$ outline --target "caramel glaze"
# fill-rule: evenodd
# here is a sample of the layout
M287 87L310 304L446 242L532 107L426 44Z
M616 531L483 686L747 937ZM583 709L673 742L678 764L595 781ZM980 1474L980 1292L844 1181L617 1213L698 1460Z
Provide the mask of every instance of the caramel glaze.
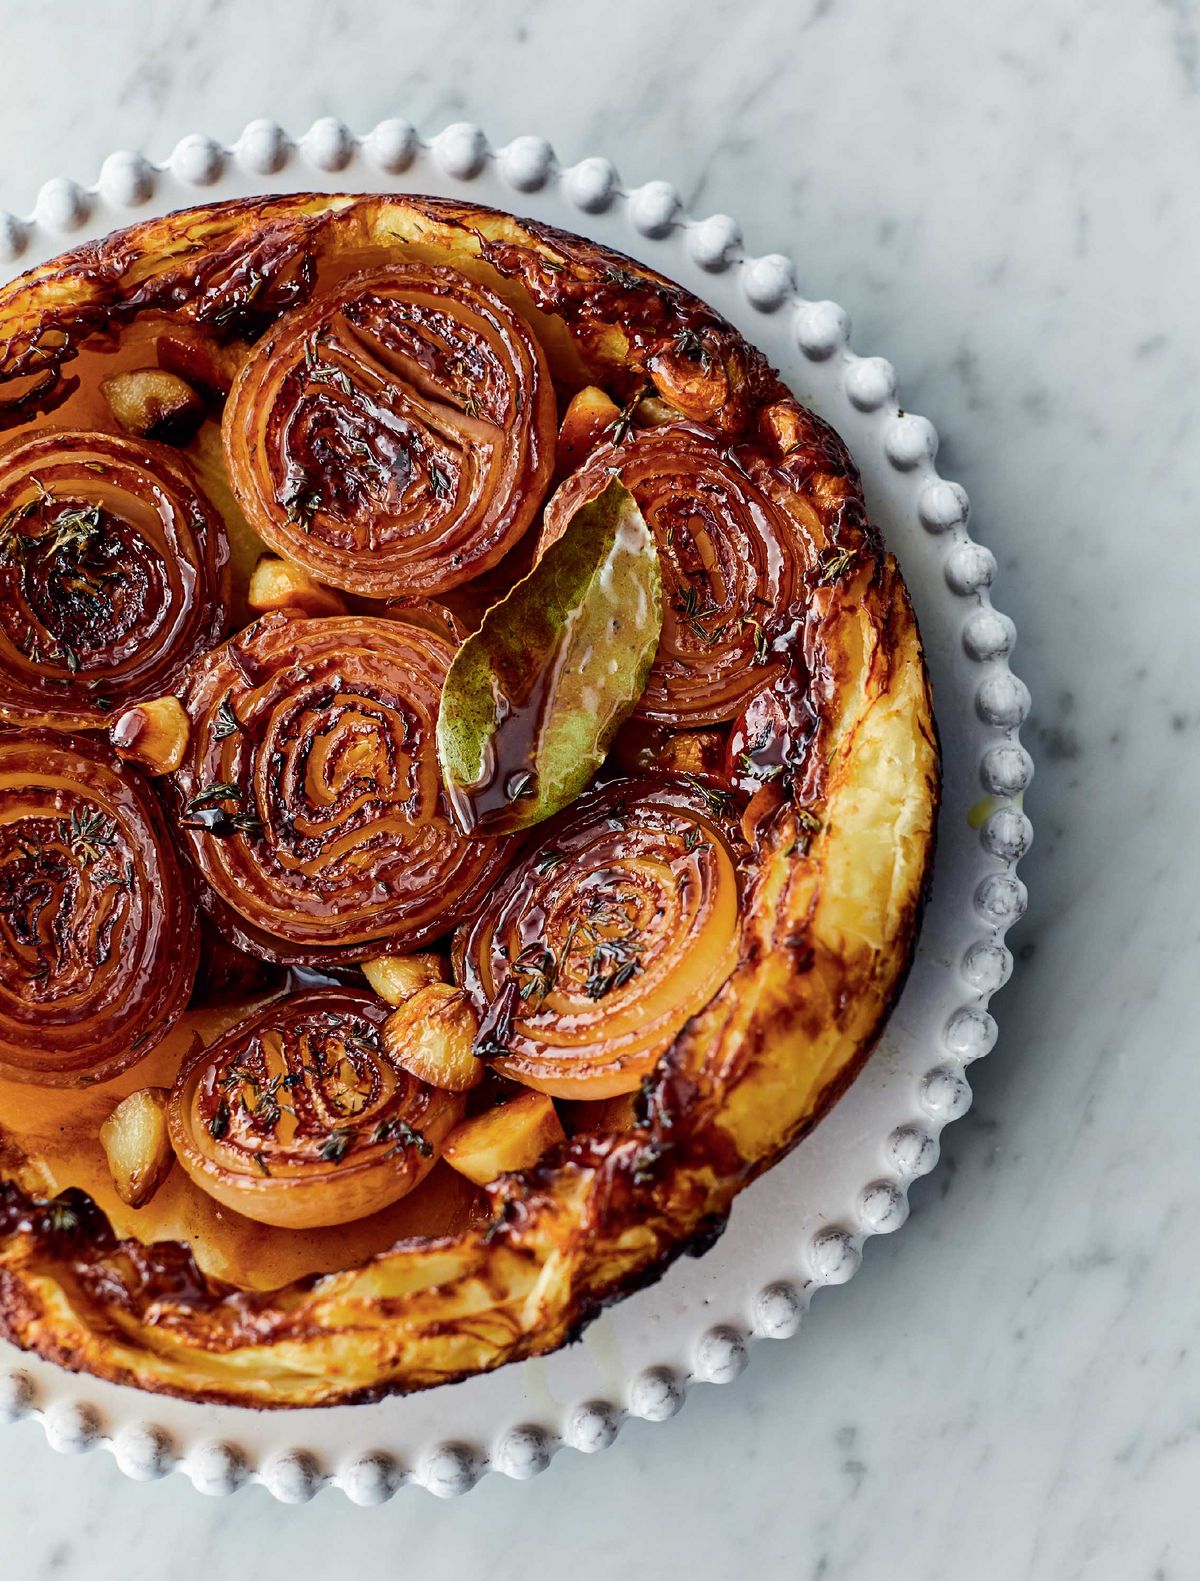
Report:
M113 1081L81 1091L46 1091L0 1079L0 1174L16 1177L0 1190L10 1215L19 1196L38 1225L55 1230L59 1247L80 1249L101 1222L103 1246L112 1247L121 1239L144 1249L137 1255L145 1279L161 1272L165 1291L191 1267L192 1286L203 1295L205 1277L231 1287L270 1289L304 1276L355 1265L407 1237L453 1234L467 1229L483 1195L448 1167L438 1164L412 1195L365 1219L325 1229L280 1230L253 1221L217 1203L176 1166L153 1199L142 1209L132 1210L117 1198L98 1138L99 1128L120 1098L143 1085L172 1086L182 1063L237 1024L313 985L311 973L281 978L264 999L239 997L186 1012L178 1026L150 1056ZM64 1200L72 1212L58 1211Z
M443 1137L462 1115L463 1099L426 1085L390 1059L379 1034L391 1008L373 994L349 987L311 987L285 996L187 1057L173 1089L167 1112L176 1156L194 1181L219 1201L259 1222L286 1229L347 1225L389 1207L423 1181L434 1165Z
M643 396L657 394L684 418L719 435L753 486L810 533L812 501L820 524L797 598L788 662L772 668L769 685L705 732L701 763L759 806L739 868L749 917L773 856L806 852L815 830L799 812L820 804L836 728L836 698L851 662L827 644L827 633L857 603L912 622L864 514L856 470L835 432L793 399L758 353L702 302L641 266L546 227L526 224L524 243L487 211L437 200L394 200L409 229L389 246L403 256L442 256L421 234L458 229L476 255L470 269L534 323L551 363L561 403L584 383L600 383L634 411ZM311 1241L295 1259L275 1254L288 1237L253 1226L250 1239L228 1241L230 1270L252 1268L261 1292L234 1289L214 1260L202 1268L204 1235L153 1240L94 1178L85 1186L38 1168L1 1132L0 1241L20 1239L27 1265L54 1273L99 1326L112 1311L188 1333L189 1311L221 1313L219 1345L264 1343L304 1333L278 1286L299 1296L322 1268L343 1268L421 1235L433 1245L500 1242L533 1250L541 1225L573 1179L587 1179L585 1223L613 1242L625 1227L652 1226L650 1249L601 1288L579 1287L573 1306L575 1332L606 1302L657 1277L675 1255L704 1250L722 1229L726 1213L672 1193L679 1180L716 1176L722 1204L810 1128L853 1079L874 1041L869 1035L770 1150L743 1157L724 1124L722 1104L790 1020L791 1011L777 1005L746 1029L735 1058L717 1074L706 1068L692 1026L683 1032L633 1097L567 1106L576 1134L533 1169L488 1187L485 1208L457 1177L439 1213L398 1204L384 1225L324 1232L341 1243L327 1252ZM190 320L230 343L257 341L280 315L377 258L364 225L362 248L325 245L335 226L354 233L354 201L304 196L248 201L176 216L165 248L160 227L149 268L136 230L107 238L31 272L9 301L0 349L0 427L18 429L51 412L73 416L95 401L88 362L129 359L162 322ZM801 977L817 965L803 935L778 940L760 923L742 938L739 975L769 951L791 951ZM0 1268L0 1308L15 1333L33 1319L18 1277ZM890 980L889 999L899 994L912 948L923 888L900 923L905 952ZM40 293L60 278L75 287L46 334ZM876 632L875 677L883 685L904 633ZM718 1026L735 1003L723 989L699 1019ZM541 1348L515 1328L498 1361ZM635 745L638 769L652 768L658 748L642 731ZM814 1035L837 1007L804 1004ZM677 764L679 732L661 744L663 766ZM431 1203L440 1167L409 1201ZM73 1099L110 1102L121 1084ZM119 1082L151 1080L149 1060ZM389 200L362 200L374 213L387 212ZM472 589L464 589L460 606L470 616ZM167 1066L187 1050L162 1051ZM725 770L715 770L724 736ZM177 1037L194 1037L185 1017Z
M374 597L442 593L493 566L524 532L542 500L554 460L555 399L544 357L525 320L496 296L455 270L416 262L355 274L275 326L244 367L227 405L223 427L231 480L243 510L267 540L327 583Z
M738 928L737 836L729 821L734 799L715 784L649 776L632 782L618 779L581 795L564 813L537 828L537 839L501 880L456 944L456 972L483 1017L475 1050L498 1070L556 1097L608 1097L636 1089L686 1020L706 1003L733 968Z
M225 523L198 486L188 464L166 447L99 432L66 431L36 435L0 449L0 716L14 723L47 724L66 730L102 728L112 712L170 690L185 665L225 635L231 598Z
M199 897L226 936L253 954L292 965L350 966L386 948L412 950L448 931L492 884L512 848L508 841L466 840L450 819L434 749L434 729L442 684L454 653L452 636L431 610L404 609L387 619L363 616L305 618L283 610L267 615L199 661L187 675L181 694L192 725L186 759L172 778L169 793L179 838L203 880Z
M0 1074L34 1084L60 1088L98 1083L122 1071L168 1032L184 1010L197 968L194 905L155 797L146 783L128 777L108 745L93 738L0 728Z
M596 497L615 472L633 493L655 540L663 575L664 621L657 657L636 711L641 717L684 728L729 721L747 697L776 679L787 660L803 615L805 569L815 561L813 522L800 522L754 483L750 472L762 462L757 446L731 449L697 425L669 423L598 446L583 466L566 480L546 507L542 544L556 541L581 505Z

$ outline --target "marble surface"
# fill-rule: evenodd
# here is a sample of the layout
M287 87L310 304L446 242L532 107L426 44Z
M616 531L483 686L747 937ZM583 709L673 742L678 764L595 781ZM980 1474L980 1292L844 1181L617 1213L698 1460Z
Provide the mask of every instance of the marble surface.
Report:
M1015 665L1035 692L1034 850L1023 867L1034 904L1012 939L1019 971L997 1001L1000 1045L972 1074L976 1107L945 1135L941 1168L913 1191L914 1217L898 1236L870 1243L858 1278L820 1297L799 1340L755 1349L749 1371L730 1388L698 1391L669 1426L631 1423L603 1456L562 1455L529 1486L493 1478L446 1506L415 1490L372 1512L328 1494L301 1510L276 1506L259 1488L210 1504L177 1477L149 1487L126 1483L106 1456L58 1458L30 1423L0 1431L0 1576L96 1581L170 1571L174 1579L400 1574L499 1581L568 1569L580 1581L628 1569L715 1581L752 1571L813 1581L1074 1579L1181 1581L1200 1573L1200 1399L1197 1104L1190 1087L1198 942L1195 780L1200 761L1200 655L1193 614L1200 559L1200 352L1194 155L1200 130L1200 9L1193 0L996 0L982 8L941 0L616 0L607 6L555 0L201 2L0 0L0 58L29 68L6 71L0 110L0 204L27 211L42 180L60 172L90 181L108 150L127 145L160 157L191 129L229 137L259 114L300 129L323 113L364 125L401 113L428 130L469 115L497 141L531 130L551 137L565 160L604 151L630 182L666 175L695 211L732 210L754 250L790 252L807 295L835 297L853 312L857 350L887 354L900 369L902 399L939 425L942 469L972 493L975 531L998 555L997 599L1021 632Z

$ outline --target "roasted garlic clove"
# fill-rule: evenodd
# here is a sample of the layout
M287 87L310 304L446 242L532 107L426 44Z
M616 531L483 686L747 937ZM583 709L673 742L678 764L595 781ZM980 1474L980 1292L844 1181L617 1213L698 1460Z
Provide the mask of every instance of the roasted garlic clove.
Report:
M348 606L338 593L324 586L293 562L276 556L264 555L257 563L250 579L248 594L248 607L259 613L288 608L313 616L345 614Z
M718 348L706 332L684 329L668 347L650 360L649 369L659 397L682 413L684 417L699 422L706 422L729 400L731 392L729 376L718 354Z
M122 713L110 727L110 740L121 758L137 764L149 773L155 775L171 773L178 769L183 759L189 739L190 727L188 716L176 696L164 696L133 707Z
M568 405L559 432L556 448L556 471L561 477L569 474L597 447L606 432L620 417L619 408L600 387L589 386L576 393Z
M532 1167L548 1149L566 1139L551 1097L531 1090L506 1104L461 1122L447 1136L443 1149L444 1160L477 1185L486 1185L504 1173Z
M479 1023L462 990L446 983L435 983L418 990L389 1017L382 1030L383 1047L391 1060L429 1085L446 1091L463 1092L477 1085L484 1078L484 1062L475 1055L473 1046Z
M725 769L726 737L722 731L707 729L682 732L635 716L623 726L616 739L613 750L616 761L628 774L657 773L722 777Z
M118 1104L101 1127L99 1136L117 1194L123 1203L135 1209L143 1207L154 1196L173 1166L175 1158L169 1138L166 1110L168 1092L165 1088L147 1087L131 1093Z
M370 986L380 998L395 1006L400 1006L424 988L445 981L447 967L442 957L432 952L400 956L384 955L362 963L362 970Z
M155 441L178 445L186 444L197 432L207 413L205 402L195 389L175 374L156 368L134 370L114 375L101 381L101 390L117 425L128 434Z
M675 406L658 396L648 396L639 401L634 411L634 422L637 427L646 428L656 427L683 419L683 413Z

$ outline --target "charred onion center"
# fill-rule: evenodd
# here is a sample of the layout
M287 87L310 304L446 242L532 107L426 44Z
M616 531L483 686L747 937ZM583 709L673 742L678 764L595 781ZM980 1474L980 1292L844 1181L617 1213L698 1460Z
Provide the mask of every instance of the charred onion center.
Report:
M228 549L224 525L180 459L162 447L105 434L67 432L40 435L0 452L0 719L74 729L98 727L114 709L169 690L186 664L222 636L228 613Z
M685 727L732 720L747 697L778 674L795 642L804 600L803 570L811 552L798 521L753 482L732 454L708 432L680 423L635 433L597 448L583 467L564 482L546 508L543 545L559 537L579 506L600 494L614 471L632 492L655 538L663 574L664 622L657 658L637 711L642 717Z
M194 913L162 819L151 792L98 744L41 731L20 731L0 728L0 1073L14 1080L59 1086L108 1079L147 1054L183 1011L195 976L198 947Z
M379 1034L391 1008L370 994L351 989L323 988L297 993L238 1024L186 1063L173 1089L169 1109L171 1136L179 1159L197 1185L226 1205L258 1221L292 1229L348 1222L384 1208L416 1186L436 1160L444 1136L461 1114L463 1099L425 1085L388 1059Z
M580 798L566 813L542 826L543 843L523 858L490 896L459 949L461 977L483 1020L476 1050L506 1076L558 1097L602 1097L635 1090L688 1018L712 998L735 964L738 936L738 879L725 822L727 797L698 784L648 778L611 784Z
M386 945L404 950L448 930L493 882L510 848L505 841L464 839L451 821L437 764L434 733L441 688L455 648L448 630L414 611L405 618L332 617L307 619L284 613L265 617L197 665L182 698L193 723L188 756L174 779L177 820L206 887L200 896L243 947L273 960L304 964L336 964L362 960Z
M369 596L441 593L493 565L527 528L545 492L554 458L555 400L545 359L529 327L500 298L453 269L416 262L353 277L337 290L282 319L243 369L225 410L224 438L233 488L250 520L268 542L327 583Z

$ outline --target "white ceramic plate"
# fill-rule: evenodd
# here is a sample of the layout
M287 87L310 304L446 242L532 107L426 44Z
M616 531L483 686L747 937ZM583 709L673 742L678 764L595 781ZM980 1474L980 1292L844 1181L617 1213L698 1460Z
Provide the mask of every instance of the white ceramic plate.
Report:
M935 1167L941 1126L965 1113L971 1097L963 1067L992 1049L997 1029L985 1006L1012 969L1003 934L1024 910L1026 893L1014 870L1032 835L1019 803L1033 767L1016 734L1030 701L1007 665L1015 628L989 601L995 558L966 534L967 496L935 472L936 433L929 421L899 408L892 366L848 350L849 317L836 303L803 299L787 258L746 252L737 223L724 214L691 220L665 181L627 190L603 157L560 168L547 141L527 136L493 152L478 127L456 123L426 143L406 121L386 121L360 140L338 121L320 120L296 143L273 122L253 122L231 148L201 136L185 137L162 167L129 152L108 157L93 188L61 178L47 182L28 221L0 212L0 277L135 220L210 200L289 190L405 191L467 197L573 230L639 258L708 300L771 358L792 391L840 430L862 469L870 512L902 564L924 633L945 757L945 788L934 889L911 978L881 1044L857 1082L810 1138L737 1201L728 1232L703 1259L678 1262L660 1283L611 1309L571 1348L450 1387L370 1405L271 1414L170 1400L70 1374L0 1344L0 1420L37 1414L51 1446L64 1452L105 1445L128 1475L143 1480L182 1470L203 1493L224 1493L255 1479L284 1501L301 1501L330 1484L361 1504L378 1503L410 1481L445 1496L464 1491L489 1469L522 1479L538 1473L562 1444L590 1452L612 1443L626 1414L659 1421L677 1412L690 1381L729 1382L743 1369L751 1341L794 1334L815 1286L845 1282L858 1267L862 1241L904 1222L909 1181Z

